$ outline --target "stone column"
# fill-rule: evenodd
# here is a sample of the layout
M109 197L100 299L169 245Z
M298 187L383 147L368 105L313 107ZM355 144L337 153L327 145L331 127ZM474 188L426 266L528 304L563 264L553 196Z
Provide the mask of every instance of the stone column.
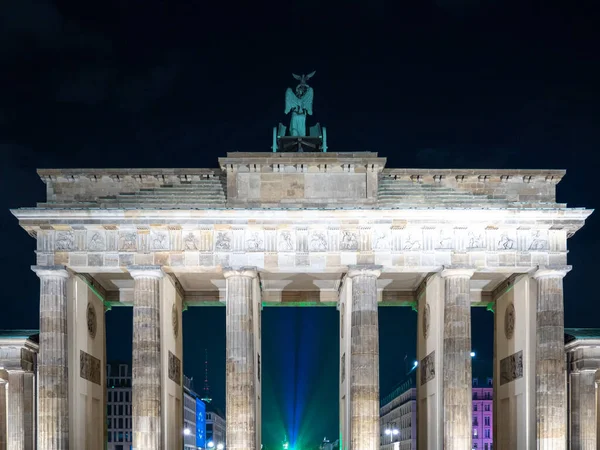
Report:
M226 282L226 429L226 448L230 450L256 450L256 427L257 421L255 399L255 361L253 311L253 303L254 281L257 276L256 268L228 268L223 271Z
M598 369L594 375L594 383L596 387L595 397L596 397L595 402L596 404L594 409L596 420L596 448L600 450L600 369Z
M137 450L162 450L161 391L160 312L160 282L163 275L160 266L131 266L128 271L134 280L132 379L132 421L133 447Z
M563 292L563 278L571 268L562 266L558 268L540 268L532 276L537 280L538 286L536 317L536 403L537 425L537 444L538 450L565 450L567 446L567 405L566 382L566 366L564 344L564 315Z
M7 450L7 406L6 402L7 392L7 384L4 379L0 378L0 450Z
M470 354L471 350L471 316L470 279L475 271L468 268L445 268L441 274L445 281L444 316L443 349L443 365L442 369L443 381L444 441L444 450L471 450L472 446L472 363Z
M8 445L6 450L25 450L25 375L24 371L8 371L8 403L7 438Z
M31 268L40 277L40 325L38 371L38 444L39 450L69 450L68 371L67 300L67 281L69 274L64 266L35 266Z
M351 279L352 287L351 323L350 396L351 421L350 428L350 450L378 450L380 446L379 411L379 344L377 280L380 274L381 266L368 265L364 266L350 266L347 277Z

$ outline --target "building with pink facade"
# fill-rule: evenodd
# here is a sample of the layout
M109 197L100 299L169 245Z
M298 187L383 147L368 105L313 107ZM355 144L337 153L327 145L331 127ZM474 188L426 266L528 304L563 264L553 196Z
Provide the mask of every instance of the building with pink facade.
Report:
M380 450L417 450L417 435L416 386L414 378L410 379L397 386L390 394L382 398L380 412ZM473 386L472 390L473 400L472 405L473 411L472 415L473 423L472 431L473 435L472 448L479 450L493 450L493 385L492 378L473 378Z
M483 379L474 378L472 391L473 401L473 406L472 419L473 423L472 448L479 450L493 450L493 383L492 378Z

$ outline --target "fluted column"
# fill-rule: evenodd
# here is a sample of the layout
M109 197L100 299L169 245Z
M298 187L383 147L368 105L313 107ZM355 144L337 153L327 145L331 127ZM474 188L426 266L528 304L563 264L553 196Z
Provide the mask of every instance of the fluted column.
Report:
M472 363L470 354L471 350L471 316L470 279L474 272L471 268L445 268L441 274L445 281L443 351L443 367L441 373L443 377L444 442L444 450L471 450L472 446Z
M0 378L0 450L7 450L7 406L6 402L7 392L7 384L4 379Z
M541 268L534 273L533 277L537 280L538 286L536 320L536 404L537 426L537 444L538 450L565 450L567 445L567 405L566 382L566 366L564 344L564 315L563 292L563 279L570 267L563 267L557 268Z
M25 405L24 401L25 387L25 373L22 371L10 371L8 374L8 395L7 399L8 409L7 432L7 441L8 443L7 450L25 450Z
M133 331L132 372L132 421L133 447L137 450L162 450L161 389L160 316L160 283L163 273L159 266L130 266L129 272L134 280Z
M352 283L351 335L350 384L350 404L351 414L350 437L351 441L350 450L378 450L380 446L379 407L379 341L378 318L377 279L379 277L381 266L368 265L362 266L350 266L348 276Z
M226 439L226 448L230 450L256 450L256 423L255 390L254 341L253 304L254 280L257 276L256 268L228 268L223 271L226 282Z
M67 280L70 276L64 266L36 266L32 267L40 279L40 325L38 371L38 442L39 450L69 450L68 370L67 301Z
M596 425L595 429L596 433L596 448L600 450L600 369L595 372L595 417Z

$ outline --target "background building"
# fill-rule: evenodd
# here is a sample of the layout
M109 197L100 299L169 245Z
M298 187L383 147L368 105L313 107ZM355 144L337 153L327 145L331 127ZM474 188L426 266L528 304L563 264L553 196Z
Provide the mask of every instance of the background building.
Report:
M132 420L131 415L132 401L131 376L130 365L122 363L107 364L107 450L132 450Z
M210 403L206 405L206 440L207 448L218 448L220 444L225 445L226 439L226 427L225 414L213 405Z
M381 400L380 417L380 449L385 450L417 450L417 426L416 382L413 371L410 378L399 385L388 395ZM482 377L474 377L472 392L473 399L472 404L473 435L472 448L480 450L493 450L493 385L492 378Z
M183 400L184 409L183 414L184 450L196 450L197 448L196 442L197 432L196 419L197 421L197 409L196 400L198 397L193 388L193 379L185 376L183 376L184 386Z
M473 378L473 386L472 390L473 402L473 410L472 414L473 428L473 435L472 448L480 450L493 450L493 383L492 378Z
M380 448L383 450L409 450L416 449L417 427L416 412L416 392L414 370L411 377L399 385L388 395L381 400L380 417Z

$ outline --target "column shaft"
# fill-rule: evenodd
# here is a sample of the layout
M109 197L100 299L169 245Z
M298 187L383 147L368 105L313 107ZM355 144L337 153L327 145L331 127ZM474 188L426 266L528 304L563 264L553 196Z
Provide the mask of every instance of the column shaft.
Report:
M351 412L351 424L350 428L351 450L378 450L380 446L379 413L379 340L378 319L377 280L380 273L378 269L357 267L349 271L348 275L352 281L351 340L350 406Z
M130 269L130 273L134 279L133 334L132 383L132 417L133 447L137 450L162 450L161 391L160 315L160 292L159 285L162 274L159 268L153 266Z
M227 450L256 450L256 424L255 385L254 381L255 373L254 327L253 320L253 297L255 270L235 269L224 271L226 279L226 424Z
M443 353L443 372L444 444L444 450L471 450L472 446L472 365L470 353L471 349L471 318L470 281L473 271L460 269L447 269L442 272L445 282Z
M67 310L67 286L68 272L62 267L44 267L38 266L33 269L38 275L40 279L40 324L38 374L39 379L38 398L38 440L39 450L69 450L68 371Z
M8 417L7 424L8 450L25 450L25 425L24 421L25 417L24 390L25 373L21 371L11 371L8 375L9 380L8 385Z
M567 443L567 423L566 366L564 344L563 278L567 271L547 270L540 270L534 276L538 282L538 287L536 321L537 330L536 355L536 404L537 426L537 442L538 450L565 450Z
M572 373L570 378L571 394L571 417L570 444L572 450L596 450L596 419L595 412L596 403L595 380L595 371L586 370L576 373Z
M6 384L4 380L0 379L0 450L7 450L7 405L6 401L7 393L7 388Z

